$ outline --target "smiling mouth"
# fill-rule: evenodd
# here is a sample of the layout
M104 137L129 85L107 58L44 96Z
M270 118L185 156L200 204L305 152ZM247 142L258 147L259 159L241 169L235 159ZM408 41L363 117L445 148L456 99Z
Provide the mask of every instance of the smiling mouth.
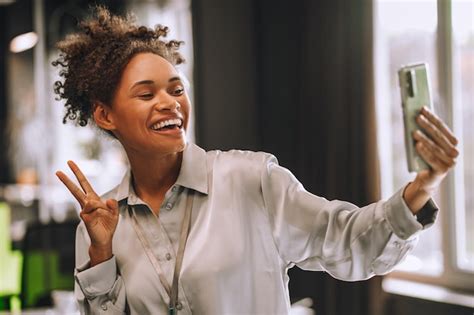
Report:
M184 122L180 119L170 119L155 124L152 126L151 127L152 130L160 132L161 131L174 130L178 130L182 129L183 123Z

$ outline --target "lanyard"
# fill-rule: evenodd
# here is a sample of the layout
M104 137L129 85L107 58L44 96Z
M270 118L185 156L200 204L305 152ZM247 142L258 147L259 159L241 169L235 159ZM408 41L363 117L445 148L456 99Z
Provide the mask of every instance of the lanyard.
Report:
M194 195L192 190L188 190L188 196L187 196L185 212L182 224L178 250L176 257L176 262L173 277L172 286L170 286L161 268L157 259L153 253L149 244L139 225L134 212L129 205L129 211L132 217L132 224L143 246L146 253L159 277L160 281L165 289L170 299L169 304L169 315L175 315L177 311L176 305L178 301L178 282L184 255L184 251L187 240L189 234L191 219L192 206Z

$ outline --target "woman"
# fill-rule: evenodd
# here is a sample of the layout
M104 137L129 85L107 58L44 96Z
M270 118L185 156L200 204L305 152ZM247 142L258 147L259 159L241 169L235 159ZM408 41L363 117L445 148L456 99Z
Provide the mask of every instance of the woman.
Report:
M191 105L181 78L175 67L184 61L178 51L180 42L162 40L168 29L160 26L153 30L137 26L128 18L113 16L105 8L98 8L95 17L81 23L81 30L58 44L62 56L54 64L62 66L64 81L56 83L56 91L66 102L66 117L84 126L90 121L121 142L130 162L130 170L119 185L100 198L72 160L68 162L81 187L76 186L62 171L56 174L80 203L82 221L77 229L76 252L75 291L82 313L139 314L286 314L289 309L287 269L295 265L308 270L325 270L338 279L354 281L389 272L415 245L418 232L433 222L437 210L430 198L455 161L457 140L445 125L429 110L423 109L417 120L426 133L414 133L418 152L431 166L389 199L360 208L343 201L330 201L307 192L290 171L280 166L272 155L260 152L236 151L205 151L185 139Z

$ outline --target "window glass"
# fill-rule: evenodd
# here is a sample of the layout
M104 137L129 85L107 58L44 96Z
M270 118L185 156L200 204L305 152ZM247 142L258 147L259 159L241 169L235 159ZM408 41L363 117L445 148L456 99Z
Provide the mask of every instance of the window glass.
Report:
M474 271L474 232L472 228L472 222L474 222L474 162L474 142L473 138L474 132L474 38L474 2L457 0L452 3L453 40L454 64L454 97L455 101L453 105L454 113L454 120L457 133L461 140L461 155L456 176L456 197L459 201L456 206L458 219L457 258L459 267Z
M431 77L431 85L434 110L443 118L443 109L438 92L436 42L437 16L437 0L411 2L378 0L375 5L376 29L376 88L378 125L383 197L387 198L395 191L414 179L415 175L408 172L406 158L401 103L397 72L401 66L416 63L424 62L428 63ZM419 242L415 249L398 268L399 270L438 275L443 271L443 257L441 249L441 223L439 222L421 234Z

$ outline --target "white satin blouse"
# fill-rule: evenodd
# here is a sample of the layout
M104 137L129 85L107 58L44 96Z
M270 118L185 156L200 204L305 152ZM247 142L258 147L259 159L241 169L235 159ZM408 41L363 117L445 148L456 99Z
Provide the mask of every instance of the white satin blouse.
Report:
M208 315L239 314L287 314L290 307L287 270L295 265L303 269L326 271L336 278L350 281L361 280L389 272L415 246L417 233L424 228L412 214L402 198L402 189L386 201L382 201L360 208L350 203L336 200L330 201L308 192L289 170L279 166L275 157L267 153L231 150L227 152L217 151L208 152L189 142L184 152L180 174L174 186L167 193L157 218L148 206L137 197L130 182L130 172L125 176L120 184L103 198L115 198L119 201L120 218L113 240L113 258L89 269L88 250L90 241L83 222L78 225L76 240L75 294L82 314L167 314L169 298L132 225L128 205L136 211L138 222L170 284L171 284L187 192L195 190L190 233L185 250L179 285L178 314L204 314Z

